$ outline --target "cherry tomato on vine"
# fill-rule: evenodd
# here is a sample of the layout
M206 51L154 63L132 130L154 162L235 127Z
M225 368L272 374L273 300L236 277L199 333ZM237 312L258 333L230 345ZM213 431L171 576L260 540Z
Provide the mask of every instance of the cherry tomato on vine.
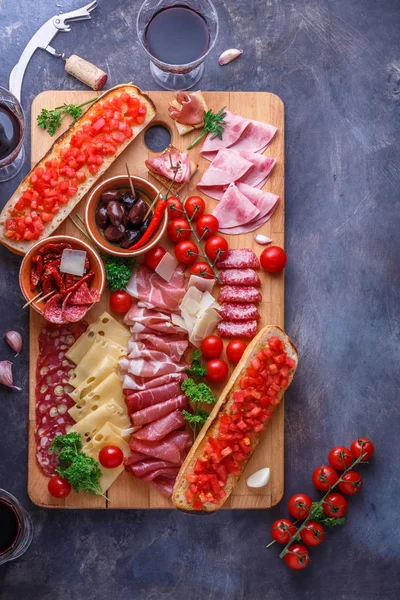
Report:
M310 497L305 494L300 493L294 495L289 499L288 506L289 513L296 519L304 519L308 517L312 505L312 501Z
M177 260L183 264L189 265L194 263L197 259L199 254L199 250L197 245L191 241L187 240L185 241L181 241L176 244L175 249L175 255Z
M228 243L226 239L219 236L212 236L205 242L204 249L207 256L211 261L216 261L217 257L221 257L223 253L228 249Z
M196 222L196 229L197 233L202 240L206 240L213 236L217 234L219 227L219 222L217 218L213 215L209 214L203 214Z
M277 246L270 246L263 250L260 256L260 261L261 265L267 272L274 273L279 272L283 270L286 264L287 257L285 251L281 248Z
M132 298L127 292L123 290L119 290L112 293L110 297L110 306L111 310L117 313L122 314L128 312L131 307L132 303Z
M196 275L205 279L210 279L214 278L214 274L212 269L211 268L208 263L204 262L199 262L194 264L193 264L190 270L190 273Z
M278 543L282 544L286 544L290 541L291 537L296 534L296 528L292 521L283 518L277 520L272 524L271 529L271 535L274 540Z
M197 196L190 196L185 202L184 206L189 219L193 221L197 221L203 214L205 210L205 202L201 197Z
M323 465L315 469L312 476L312 481L314 485L317 489L321 491L326 492L338 481L339 477L336 471L329 465Z
M220 382L224 380L228 375L229 369L227 363L223 360L219 358L215 358L217 359L212 359L207 361L206 365L207 373L206 377L208 381L215 382Z
M178 198L174 197L170 197L167 201L167 208L168 218L172 220L173 219L180 217L182 217L184 214L181 202Z
M174 243L189 239L191 235L191 230L189 225L185 218L176 218L168 222L167 229L167 234L170 240Z
M151 269L155 270L158 265L163 257L166 253L166 249L159 245L156 245L146 252L145 257L145 264Z
M300 534L301 540L306 544L310 546L317 546L322 543L325 535L324 529L322 525L318 522L311 520L304 526Z
M119 467L122 463L124 459L124 455L122 451L119 447L110 445L111 446L105 446L100 450L98 458L100 463L103 467L111 469L111 468L115 468Z
M247 345L244 341L240 340L232 340L227 346L226 351L227 357L232 363L237 364L240 360L243 354L247 347Z
M344 517L348 509L348 505L347 501L343 495L338 493L333 493L328 495L324 501L323 505L323 510L325 514L329 517L334 518L339 518Z
M221 338L215 335L211 335L204 338L202 342L200 347L201 351L206 358L212 359L219 358L223 350L223 342Z
M335 470L343 471L350 467L354 460L353 456L348 448L341 446L337 446L332 449L329 453L328 458L330 464Z
M306 547L300 544L293 544L288 550L284 557L285 562L288 567L294 570L301 570L307 567L310 560L308 551Z
M343 481L340 482L338 486L341 492L348 495L354 495L358 493L361 489L362 485L362 478L360 474L354 471L350 471L342 477Z
M363 460L367 461L371 459L374 453L374 446L372 442L368 439L363 437L360 437L352 442L350 449L353 456L356 460L362 454L366 454L363 459Z
M71 491L71 484L65 479L59 476L55 476L57 477L52 477L49 481L48 486L48 490L51 495L56 498L65 498Z

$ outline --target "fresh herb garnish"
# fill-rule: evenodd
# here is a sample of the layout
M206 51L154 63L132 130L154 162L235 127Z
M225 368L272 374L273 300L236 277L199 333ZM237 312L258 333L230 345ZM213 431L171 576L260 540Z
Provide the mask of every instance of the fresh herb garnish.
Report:
M205 365L201 361L202 352L197 349L193 351L191 358L191 365L184 370L190 376L196 381L203 377L207 375L207 369Z
M37 117L37 123L40 128L47 130L50 135L53 136L58 128L61 126L63 118L67 115L70 115L73 119L75 121L82 115L84 106L92 103L98 98L96 97L77 105L73 104L64 104L51 110L46 109L42 109L41 113Z
M324 514L323 507L319 503L313 502L310 511L312 520L316 521L328 527L332 527L344 524L345 520L345 517L338 518L334 518L328 517Z
M200 410L195 414L190 413L183 409L182 413L188 423L193 430L196 435L197 428L201 428L207 420L209 415L206 411Z
M189 377L181 383L181 388L190 401L193 413L183 410L182 413L193 431L194 439L196 438L198 432L207 420L209 413L201 408L203 404L213 405L217 401L217 397L213 393L210 387L204 383L199 383ZM191 370L196 362L194 369L196 378L200 378L206 374L206 370L199 360L201 353L199 350L193 352ZM201 370L202 375L199 374Z
M224 130L225 124L224 116L225 118L226 113L224 112L226 107L225 106L215 113L210 109L204 112L204 121L202 133L187 147L187 151L193 148L206 134L211 133L211 139L217 137L222 140L222 135Z
M58 454L59 464L56 471L59 475L70 482L72 489L76 492L83 491L104 496L99 484L102 473L98 463L94 458L89 456L82 451L83 444L79 433L72 432L65 435L57 435L51 443L50 450Z
M125 290L133 271L137 266L136 259L133 257L125 259L123 258L117 258L106 256L102 256L104 264L108 286L112 291Z

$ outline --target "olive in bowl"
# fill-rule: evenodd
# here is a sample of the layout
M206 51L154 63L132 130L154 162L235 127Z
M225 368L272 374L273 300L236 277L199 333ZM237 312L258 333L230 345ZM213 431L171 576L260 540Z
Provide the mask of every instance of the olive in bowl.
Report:
M128 176L117 176L108 179L99 184L90 194L87 201L85 215L85 222L89 235L99 248L109 254L122 257L140 255L147 251L160 240L166 228L167 222L167 213L163 218L155 231L142 247L130 251L131 246L137 244L145 233L152 220L152 212L146 217L149 207L159 193L156 187L147 180L134 176L130 177L135 191L133 195L130 188Z

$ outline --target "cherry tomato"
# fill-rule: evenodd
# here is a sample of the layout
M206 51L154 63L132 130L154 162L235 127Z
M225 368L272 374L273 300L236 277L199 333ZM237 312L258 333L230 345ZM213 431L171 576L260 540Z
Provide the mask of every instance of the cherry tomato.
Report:
M330 464L335 470L343 471L350 467L354 460L354 459L349 449L343 446L337 446L332 449L329 453L328 458Z
M198 262L193 265L190 270L190 273L196 275L205 279L210 279L214 278L214 274L210 266L205 262Z
M244 341L240 340L232 340L227 346L226 351L227 357L232 363L237 364L240 360L243 354L247 347L247 345Z
M170 197L167 202L167 208L168 218L172 220L178 217L182 217L184 214L181 201L178 198L174 197Z
M285 562L288 567L294 570L301 570L307 567L310 560L308 551L306 547L300 544L293 544L288 550L284 557Z
M145 264L151 269L155 270L158 265L163 257L166 253L166 249L159 245L156 245L150 249L145 255Z
M177 243L175 247L175 255L178 261L185 265L192 264L198 259L199 250L197 246L194 242L186 240L187 241L182 241Z
M337 473L331 466L327 465L323 465L315 469L312 476L312 481L314 485L317 489L321 491L326 492L338 481L339 477Z
M301 540L306 544L310 546L317 546L322 543L325 535L324 529L322 525L316 521L310 520L303 529L300 534Z
M112 293L110 297L110 306L111 310L115 312L120 314L128 312L131 307L132 303L132 297L125 291L121 290Z
M228 243L226 239L219 236L211 236L206 242L204 246L205 253L211 261L214 261L222 255L228 248Z
M291 537L296 534L296 528L292 521L284 518L283 519L279 519L274 522L271 527L271 535L273 539L277 542L281 544L286 544L290 541Z
M270 246L263 250L260 256L260 261L261 265L267 272L274 273L279 272L283 270L286 264L287 257L285 251L281 248L277 246Z
M219 227L219 222L217 218L213 215L209 214L203 214L196 222L196 230L199 236L202 240L206 240L213 236L217 234Z
M312 500L308 495L300 493L292 496L289 500L288 504L288 508L289 512L294 518L303 520L308 517L312 504Z
M111 446L105 446L100 450L98 458L100 463L103 467L111 469L111 468L115 468L119 467L122 463L124 459L124 455L122 451L119 447L110 445Z
M364 461L367 461L371 459L374 453L374 446L372 442L366 438L360 437L352 442L350 449L353 456L356 460L362 454L367 454L363 458Z
M207 372L206 379L212 382L220 382L224 380L228 375L229 369L227 363L223 360L219 358L208 360L206 364Z
M205 202L201 197L197 196L190 196L185 202L184 206L189 219L195 221L199 219L203 214L205 209Z
M338 486L341 492L348 495L354 495L358 493L361 489L362 485L362 479L360 474L354 471L350 471L342 477L343 481L340 482Z
M200 347L201 351L206 358L212 359L219 358L223 350L223 342L221 338L215 335L211 335L204 338L202 342Z
M55 476L57 477L52 477L49 481L48 486L48 490L51 495L56 498L64 498L70 494L71 490L71 484L65 479L59 476Z
M323 510L325 514L329 517L334 518L339 518L343 517L347 513L348 507L347 501L343 495L338 493L332 493L327 496L323 504Z
M185 218L177 218L170 221L167 226L167 234L170 240L174 243L189 239L191 235L191 230L189 225Z

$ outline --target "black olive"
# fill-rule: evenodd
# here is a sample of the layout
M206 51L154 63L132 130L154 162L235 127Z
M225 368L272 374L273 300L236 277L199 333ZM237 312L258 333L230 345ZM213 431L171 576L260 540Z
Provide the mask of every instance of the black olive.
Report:
M100 203L97 208L95 217L96 223L101 229L104 229L108 224L108 220L107 207L104 203Z
M120 244L121 248L127 249L128 248L136 243L142 236L142 234L137 230L127 230Z
M141 223L139 230L142 234L146 231L152 219L151 215L150 217L149 217Z
M121 201L123 204L127 209L131 209L134 204L138 201L138 197L137 196L133 196L131 192L126 192L121 196Z
M129 210L124 207L124 212L122 220L122 223L125 227L126 229L129 225Z
M113 225L109 225L104 231L104 235L107 240L111 242L119 242L123 237L125 233L125 228L122 224L117 227Z
M147 211L148 207L146 203L140 198L136 203L131 209L129 213L129 219L132 225L137 225L142 222Z
M104 192L101 197L101 200L106 204L111 201L115 201L120 200L120 199L122 195L121 191L117 190L111 190Z
M107 213L111 223L117 227L122 223L123 217L125 212L122 204L118 201L112 200L107 205Z

